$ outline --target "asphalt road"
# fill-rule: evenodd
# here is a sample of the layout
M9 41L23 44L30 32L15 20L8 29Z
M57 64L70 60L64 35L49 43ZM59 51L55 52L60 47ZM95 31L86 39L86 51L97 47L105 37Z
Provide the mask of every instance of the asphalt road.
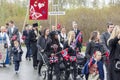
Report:
M22 57L22 62L20 64L20 69L18 74L15 73L14 69L14 65L12 64L13 65L8 65L8 66L4 68L2 66L0 69L0 80L42 80L41 77L38 76L37 71L38 70L34 70L32 66L32 61L27 61L25 58L26 48L23 48L24 53Z
M33 69L32 65L32 61L33 60L29 61L25 59L26 49L27 48L23 47L22 48L24 52L22 58L22 62L20 64L20 68L18 74L16 74L16 72L14 70L14 64L10 65L6 65L8 66L4 68L2 67L0 67L0 80L43 80L40 76L39 77L37 73L38 71ZM81 80L80 78L79 80Z

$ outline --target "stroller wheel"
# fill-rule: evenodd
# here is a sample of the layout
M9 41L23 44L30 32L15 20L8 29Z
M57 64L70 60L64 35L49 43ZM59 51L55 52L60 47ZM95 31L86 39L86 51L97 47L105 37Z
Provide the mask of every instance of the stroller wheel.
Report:
M43 67L42 65L41 72L41 76L43 80L47 80L47 70L44 65Z

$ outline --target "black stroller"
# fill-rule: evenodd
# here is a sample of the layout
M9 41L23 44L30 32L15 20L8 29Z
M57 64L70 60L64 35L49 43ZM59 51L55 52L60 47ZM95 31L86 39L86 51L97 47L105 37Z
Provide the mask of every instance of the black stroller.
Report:
M42 52L43 53L38 53L41 55L43 62L43 66L41 68L41 73L40 71L41 75L41 76L43 80L47 80L47 77L48 73L47 75L48 65L48 59L47 55Z
M77 70L78 68L77 72L78 70L78 75L81 79L82 80L83 80L84 75L82 74L82 70L86 62L86 58L85 57L82 53L78 53L77 56L77 67L78 65Z
M50 60L50 58L48 58L46 54L44 53L38 53L41 55L43 62L43 66L41 68L41 76L43 80L48 80L48 76L47 78L48 74L48 68L50 63L49 59ZM65 70L64 72L65 67L63 63L63 61L64 60L60 60L60 79L63 80L64 80L65 76ZM53 80L55 78L54 73L54 68L52 73L53 75ZM59 54L60 54L60 52L56 53ZM62 59L62 57L60 58Z

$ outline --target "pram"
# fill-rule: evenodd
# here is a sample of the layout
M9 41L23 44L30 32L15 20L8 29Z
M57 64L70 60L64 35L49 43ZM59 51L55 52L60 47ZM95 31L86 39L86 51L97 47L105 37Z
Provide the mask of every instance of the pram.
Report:
M78 75L81 79L82 80L83 80L84 75L82 74L82 70L86 62L86 60L85 55L81 53L77 53L77 70L78 68L77 72L78 70Z
M41 75L41 76L43 80L47 80L47 77L48 73L47 75L48 65L48 60L46 59L48 59L46 54L42 53L44 52L40 53L39 51L39 53L43 61L43 66L41 68L41 73L40 71Z
M52 58L48 58L46 54L42 52L41 54L39 51L40 56L41 55L43 62L43 66L41 68L41 76L43 80L48 80L48 74L49 64L51 64L51 63L50 59ZM61 59L60 61L60 76L61 80L64 80L64 73L65 75L64 70L64 65ZM53 69L53 73L52 71L53 79L54 80L55 76L54 77L55 73L54 68ZM60 52L56 53L59 54L60 54Z

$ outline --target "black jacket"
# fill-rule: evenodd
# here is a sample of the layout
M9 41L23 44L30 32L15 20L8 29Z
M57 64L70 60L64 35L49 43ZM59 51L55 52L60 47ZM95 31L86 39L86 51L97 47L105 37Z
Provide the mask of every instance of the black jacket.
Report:
M77 48L73 49L71 49L73 48L68 45L68 41L66 41L64 45L64 49L68 48L68 54L71 56L76 56L76 50L75 49Z
M120 39L117 38L117 37L113 39L112 38L109 42L110 52L110 60L120 59L120 44L118 44L118 42Z
M51 39L48 37L46 40L44 36L40 36L38 39L37 44L38 52L37 56L37 60L41 60L42 59L40 54L41 52L41 50L45 50L46 47L49 42L51 42Z
M36 43L37 41L36 37L37 39L37 36L34 31L33 28L31 31L30 29L29 36L30 43Z
M13 56L13 60L16 61L21 61L22 56L23 52L20 46L19 45L19 50L15 47L12 48Z
M99 51L102 52L103 55L106 51L103 46L102 43L96 43L93 41L90 42L88 42L87 45L85 53L86 58L89 59L91 58L89 57L92 57L95 51Z
M50 41L47 45L45 49L45 53L46 51L49 58L52 53L55 54L61 51L61 48L58 40L57 40L54 39ZM58 56L60 55L58 54L57 54Z
M27 30L24 30L23 32L23 36L25 36L25 43L28 43L29 45L29 30L27 33Z

